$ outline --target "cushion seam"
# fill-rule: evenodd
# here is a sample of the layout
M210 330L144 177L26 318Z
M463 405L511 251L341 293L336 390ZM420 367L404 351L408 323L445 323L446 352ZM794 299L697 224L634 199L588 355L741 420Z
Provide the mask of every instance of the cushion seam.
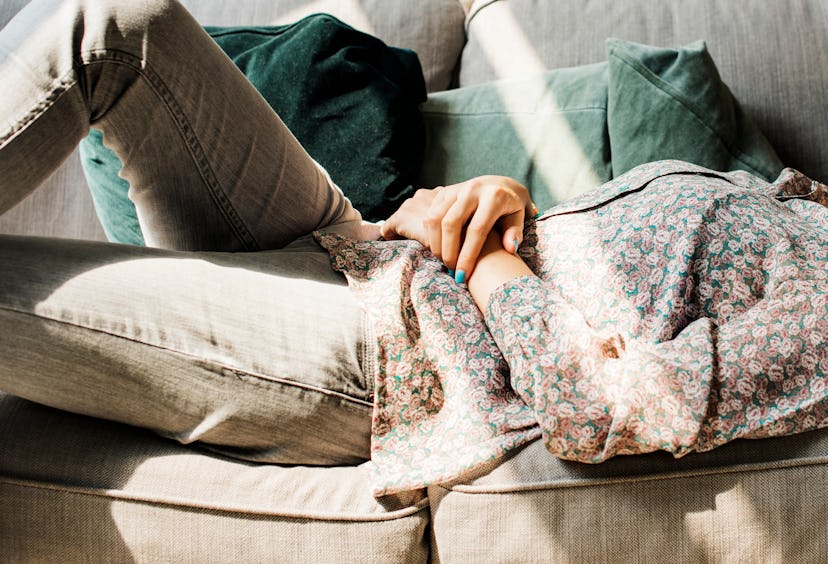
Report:
M646 482L673 480L742 473L764 472L811 466L828 465L828 455L819 456L789 460L722 466L644 475L610 477L591 479L579 479L568 481L557 480L533 483L506 485L480 486L464 484L453 486L437 486L446 491L473 495L482 494L523 493L534 491L559 490L573 488L583 488Z
M160 496L132 493L119 489L71 486L0 475L0 484L6 484L18 487L30 488L79 495L83 495L165 507L196 509L219 513L268 516L288 519L351 522L373 522L394 521L415 515L429 508L429 499L426 497L413 505L383 514L354 515L319 512L309 512L271 509L226 503L203 503L172 496Z
M472 21L481 11L487 7L500 1L501 0L489 0L482 3L478 6L472 6L473 9L470 12L466 17L465 28L467 35L472 22Z

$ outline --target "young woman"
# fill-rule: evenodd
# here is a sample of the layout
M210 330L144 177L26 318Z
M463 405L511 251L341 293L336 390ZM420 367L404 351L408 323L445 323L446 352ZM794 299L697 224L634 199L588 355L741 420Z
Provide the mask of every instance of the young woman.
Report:
M0 390L59 408L146 427L167 436L249 460L293 464L351 464L371 459L375 494L389 493L450 479L541 435L554 455L586 462L661 449L681 455L736 439L793 433L828 425L828 219L824 186L787 169L773 185L741 172L722 174L677 161L647 164L582 197L537 216L525 187L505 177L484 176L458 185L420 191L381 225L364 224L356 210L191 16L174 1L133 2L35 0L0 33L0 213L36 188L72 151L93 123L121 159L148 247L0 236Z

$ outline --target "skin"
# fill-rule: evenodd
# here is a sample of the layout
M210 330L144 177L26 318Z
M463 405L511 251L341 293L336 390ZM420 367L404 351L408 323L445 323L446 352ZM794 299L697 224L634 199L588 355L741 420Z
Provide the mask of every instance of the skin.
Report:
M458 280L465 281L478 307L484 312L490 296L496 288L514 278L533 274L517 253L517 247L522 241L525 217L535 215L537 211L526 188L515 180L500 176L481 176L455 185L419 190L400 207L381 227L380 235L387 240L405 238L419 241L425 246L450 269L458 273Z

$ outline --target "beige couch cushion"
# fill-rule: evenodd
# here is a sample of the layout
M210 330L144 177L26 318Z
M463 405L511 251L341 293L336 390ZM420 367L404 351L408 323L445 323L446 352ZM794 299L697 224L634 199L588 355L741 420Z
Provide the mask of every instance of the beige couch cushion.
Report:
M302 562L426 562L428 549L428 501L422 491L375 500L359 467L318 468L247 464L176 444L135 428L64 413L0 393L0 560L18 562L111 562L144 561L148 562L267 561Z
M828 87L828 4L822 0L801 0L781 2L763 2L751 0L691 0L676 2L597 0L585 3L581 0L476 0L471 8L467 25L469 40L462 56L459 78L461 86L553 68L581 65L605 60L605 39L611 36L653 45L674 46L704 38L724 80L744 108L763 130L786 164L822 181L828 180L828 107L824 98Z
M684 562L823 562L828 550L828 538L825 533L828 514L828 430L789 438L737 442L708 453L675 460L667 454L616 458L598 466L569 463L553 458L538 440L509 458L506 462L470 482L428 488L432 507L433 561L445 563L476 562L579 562L602 563L629 562L667 563Z

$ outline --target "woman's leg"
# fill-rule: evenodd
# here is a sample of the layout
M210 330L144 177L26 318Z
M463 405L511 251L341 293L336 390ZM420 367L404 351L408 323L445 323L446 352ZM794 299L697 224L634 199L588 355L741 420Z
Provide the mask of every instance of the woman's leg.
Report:
M361 312L342 277L329 268L329 256L310 240L300 240L281 250L250 253L193 253L93 242L0 236L0 391L66 410L141 426L186 443L197 442L232 456L258 461L306 464L350 464L369 458L375 351Z
M371 360L361 314L341 276L331 271L326 253L304 240L276 252L204 254L71 241L0 237L0 390L63 409L147 427L184 442L197 441L232 455L263 461L312 464L351 463L368 458L372 391ZM306 154L269 107L183 8L173 1L75 1L63 3L35 0L0 33L0 211L6 210L36 187L73 149L94 122L122 159L148 243L177 249L254 250L281 247L317 227L360 217L320 169Z
M105 142L120 156L148 245L193 250L254 250L278 248L320 226L360 219L358 214L321 168L308 156L274 112L186 10L173 0L126 1L120 0L35 0L0 32L0 214L31 192L68 156L92 124L105 132Z

